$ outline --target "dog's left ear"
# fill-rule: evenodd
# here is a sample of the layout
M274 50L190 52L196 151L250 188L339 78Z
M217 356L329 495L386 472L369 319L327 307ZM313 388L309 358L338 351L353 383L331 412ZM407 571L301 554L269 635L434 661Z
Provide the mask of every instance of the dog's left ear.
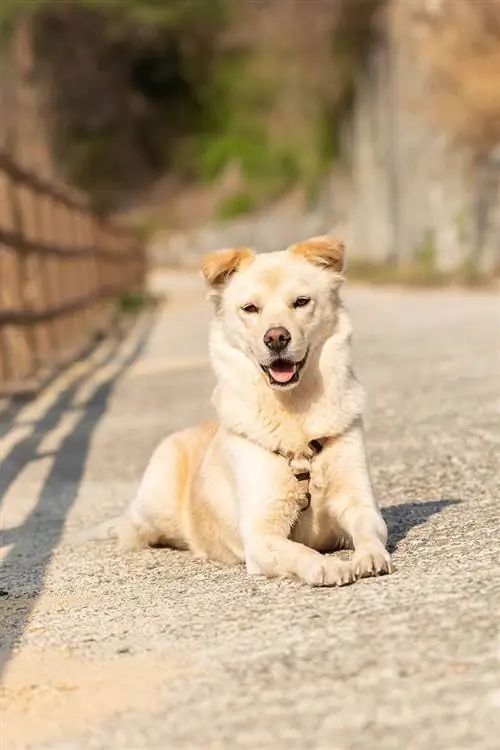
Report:
M300 256L314 264L331 269L341 275L345 267L345 248L344 243L340 240L326 235L317 237L295 244L289 248L289 252L295 255Z
M226 283L233 274L241 268L247 266L253 261L255 256L253 251L248 248L238 248L234 249L221 250L206 254L202 261L201 269L207 285L213 290L220 290Z

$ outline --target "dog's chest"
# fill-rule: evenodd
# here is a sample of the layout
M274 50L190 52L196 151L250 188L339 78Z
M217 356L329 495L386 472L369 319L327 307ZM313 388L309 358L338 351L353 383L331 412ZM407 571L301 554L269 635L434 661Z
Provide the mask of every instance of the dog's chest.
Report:
M325 551L338 548L341 532L332 513L332 495L335 489L328 462L324 461L317 461L311 468L311 474L309 484L309 501L304 505L304 497L297 486L295 492L294 501L300 511L291 532L291 539L320 551Z
M310 490L312 498L320 499L327 495L330 483L329 467L326 461L321 461L317 460L312 462L310 477Z

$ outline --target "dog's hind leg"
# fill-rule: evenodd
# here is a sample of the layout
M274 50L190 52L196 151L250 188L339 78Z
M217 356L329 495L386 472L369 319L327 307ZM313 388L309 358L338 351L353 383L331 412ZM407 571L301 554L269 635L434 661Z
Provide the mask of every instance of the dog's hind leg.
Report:
M182 548L186 546L184 541L180 522L181 516L180 507L189 482L187 461L181 435L174 434L163 441L153 453L141 482L136 496L130 505L121 521L118 531L118 540L120 548L127 550L133 550L151 546L161 545Z
M120 548L132 550L148 546L163 545L185 550L189 545L183 523L183 509L191 489L193 477L215 432L216 426L212 423L206 423L200 426L172 434L161 443L152 456L141 483L136 497L131 504L122 521L118 535Z

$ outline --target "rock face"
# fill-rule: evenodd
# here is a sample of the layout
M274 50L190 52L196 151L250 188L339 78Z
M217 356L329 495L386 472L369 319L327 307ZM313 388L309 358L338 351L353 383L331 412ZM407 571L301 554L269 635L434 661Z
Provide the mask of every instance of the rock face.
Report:
M331 176L331 222L344 224L352 249L372 260L384 260L391 257L418 261L446 271L469 264L484 271L498 265L500 258L500 153L498 148L491 151L480 161L439 128L426 109L427 91L430 84L403 43L381 40L357 82L353 108L340 127L341 157Z
M379 262L393 259L418 263L425 269L490 271L500 266L500 144L478 157L468 148L454 140L451 132L440 125L429 107L434 81L432 72L424 70L416 55L412 41L419 33L418 23L432 23L432 13L439 13L442 3L425 0L392 0L390 9L404 14L403 23L394 31L394 16L387 14L380 23L378 37L357 78L349 111L333 125L340 151L314 211L305 211L303 205L280 204L251 217L186 233L156 236L150 248L153 264L196 265L201 254L214 248L249 244L264 252L280 248L307 236L332 230L346 239L350 257Z

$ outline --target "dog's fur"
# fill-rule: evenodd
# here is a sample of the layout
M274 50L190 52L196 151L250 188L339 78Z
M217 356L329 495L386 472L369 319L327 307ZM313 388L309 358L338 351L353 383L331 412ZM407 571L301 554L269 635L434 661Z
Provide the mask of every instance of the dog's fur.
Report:
M319 237L278 252L257 256L249 249L224 250L204 257L202 269L215 310L210 335L210 353L217 380L213 398L218 420L171 435L158 447L150 462L137 495L126 514L119 534L122 547L131 548L159 544L190 549L196 556L230 563L245 562L249 573L270 576L295 576L311 585L345 584L362 576L391 572L391 559L385 548L387 530L373 495L365 455L362 426L364 394L351 369L351 324L339 297L345 253L342 243L329 237ZM284 327L292 335L285 354L290 363L304 363L300 371L294 364L295 382L277 384L272 378L273 356L263 339L269 328ZM311 504L306 510L299 510L298 483L293 473L302 467L310 470ZM351 560L341 560L320 553L350 546L355 550ZM309 443L316 439L326 440L324 449L313 457Z

